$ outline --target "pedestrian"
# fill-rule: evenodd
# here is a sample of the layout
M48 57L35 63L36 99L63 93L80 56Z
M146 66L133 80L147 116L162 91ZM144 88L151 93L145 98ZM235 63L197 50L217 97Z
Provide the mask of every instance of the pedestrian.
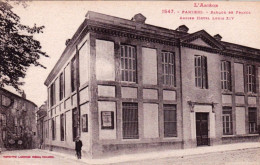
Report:
M82 142L79 137L77 137L75 142L75 146L76 154L78 159L81 159L81 149L83 145L82 146Z

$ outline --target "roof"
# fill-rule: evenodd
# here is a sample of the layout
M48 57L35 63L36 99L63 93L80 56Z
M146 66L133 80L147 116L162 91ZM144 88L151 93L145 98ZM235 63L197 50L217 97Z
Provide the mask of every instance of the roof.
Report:
M238 54L242 52L246 52L250 54L247 57L260 59L260 50L258 49L247 47L241 45L220 41L213 37L204 30L199 31L194 33L188 33L188 27L184 25L179 26L176 30L169 29L157 26L146 24L141 21L135 21L135 19L130 20L112 16L95 12L89 11L86 15L85 19L79 27L67 45L64 51L54 67L46 79L44 83L47 87L52 82L60 70L66 63L69 58L72 54L75 49L77 42L78 44L83 37L88 31L92 30L96 32L106 33L109 32L113 35L127 36L135 38L138 34L141 40L145 40L148 38L153 38L150 40L156 43L161 43L160 39L164 41L169 45L178 45L178 41L184 42L183 46L187 45L189 40L200 37L210 44L214 50L213 52L218 52L222 51L227 54L234 52ZM145 17L140 13L135 16L141 20L145 20ZM209 50L211 48L205 48L205 50ZM179 29L185 29L183 30Z
M19 97L17 98L22 99L25 101L29 102L35 106L36 107L38 106L33 102L16 94L9 91L1 87L0 86L0 90L4 91L5 93L9 93L11 95L15 97Z

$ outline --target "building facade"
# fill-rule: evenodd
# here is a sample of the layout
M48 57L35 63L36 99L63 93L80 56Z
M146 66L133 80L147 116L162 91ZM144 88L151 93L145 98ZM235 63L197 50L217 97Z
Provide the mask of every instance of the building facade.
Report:
M37 105L31 101L27 100L25 94L23 93L22 97L8 91L0 87L0 144L0 148L3 150L27 149L31 149L36 147L37 140L36 133L36 115Z
M77 136L81 137L83 144L83 150L90 158L113 153L124 153L148 150L189 148L204 145L211 145L247 141L259 141L259 88L260 50L222 41L219 34L212 36L204 30L193 33L188 33L189 28L184 25L180 26L175 30L171 30L146 24L145 23L146 18L141 14L136 14L132 19L128 20L93 12L88 12L84 21L71 39L66 41L66 48L58 61L45 81L48 91L47 117L44 123L46 135L45 144L53 149L74 149L74 141Z
M45 147L45 133L47 132L44 132L44 121L46 120L47 114L47 102L45 101L43 105L41 105L36 113L37 115L37 132L38 144L39 144L38 148L42 148L41 149Z

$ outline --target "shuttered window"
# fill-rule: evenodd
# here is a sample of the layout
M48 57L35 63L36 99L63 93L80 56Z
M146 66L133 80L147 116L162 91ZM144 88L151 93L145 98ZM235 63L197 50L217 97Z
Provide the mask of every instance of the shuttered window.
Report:
M207 67L207 57L203 56L201 56L195 55L195 61L194 59L195 69L195 86L201 88L206 88L207 90L208 86L208 82Z
M138 104L136 103L123 103L123 138L126 139L137 139L139 138L138 125Z
M221 64L221 87L224 91L225 90L231 91L231 66L229 61L222 61Z
M60 94L60 100L62 100L64 96L64 77L62 72L60 75L59 81L60 83L60 90L59 88L60 92L59 91Z
M135 47L127 45L121 45L121 64L120 62L121 68L121 81L133 82L137 82L136 75L136 51Z
M256 78L255 73L255 67L252 65L247 65L247 84L248 92L251 92L255 93L256 89L255 88L255 76Z
M56 127L55 120L53 117L51 121L52 121L52 140L55 140L56 136Z
M52 106L56 104L56 100L55 97L56 99L55 94L55 83L53 83L52 85L51 83L50 94L50 102L51 106Z
M231 135L232 133L232 108L228 107L224 107L223 110L222 114L223 128L223 134L226 135Z
M65 135L64 127L65 125L64 114L61 114L60 117L60 133L61 141L64 141L64 133Z
M72 92L75 91L76 87L76 58L74 57L71 62L71 90Z
M170 85L175 86L175 57L173 53L169 52L162 52L162 64L163 80L163 84L166 85Z
M249 115L248 113L249 121L248 119L249 123L249 133L257 133L257 109L255 108L249 108L249 113L248 111Z
M164 115L164 137L176 137L177 135L177 122L176 105L163 105Z

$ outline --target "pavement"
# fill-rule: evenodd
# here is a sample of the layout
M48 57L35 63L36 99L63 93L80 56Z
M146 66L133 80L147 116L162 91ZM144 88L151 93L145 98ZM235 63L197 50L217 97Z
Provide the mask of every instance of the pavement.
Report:
M227 151L231 151L249 149L260 148L260 143L258 142L250 143L242 143L230 144L211 146L206 146L188 149L174 150L166 150L162 151L150 152L131 154L120 155L103 158L93 159L85 158L83 158L77 161L84 163L96 165L97 164L115 164L128 162L132 162L148 160L163 159L167 158L180 157L197 155L204 154L223 152ZM42 151L51 154L64 157L75 160L77 156L58 152L46 150L40 150Z

